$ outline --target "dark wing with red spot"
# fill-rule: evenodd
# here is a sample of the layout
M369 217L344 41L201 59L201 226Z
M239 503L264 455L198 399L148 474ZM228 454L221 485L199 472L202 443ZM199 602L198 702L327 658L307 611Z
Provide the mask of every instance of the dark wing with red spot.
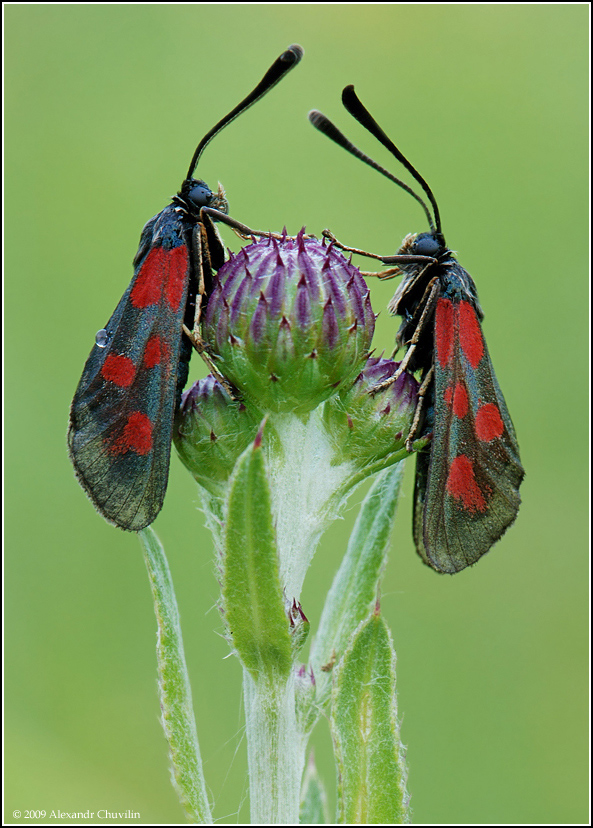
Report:
M474 306L468 299L448 298L445 290L438 300L435 312L434 385L434 427L430 454L418 454L414 516L414 536L418 552L425 562L439 572L454 573L476 562L502 535L515 519L520 503L519 486L524 475L513 425L493 369Z
M78 479L95 506L106 519L123 529L138 531L152 522L161 509L167 485L173 420L180 390L186 380L189 344L182 332L190 276L189 255L181 219L173 207L169 207L148 223L143 232L133 279L89 356L72 403L68 439L70 454Z

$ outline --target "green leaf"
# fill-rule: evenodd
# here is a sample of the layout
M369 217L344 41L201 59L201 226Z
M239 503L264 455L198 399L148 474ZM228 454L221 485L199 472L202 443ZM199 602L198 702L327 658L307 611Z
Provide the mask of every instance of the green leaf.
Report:
M183 806L194 821L203 824L213 824L206 791L185 657L178 609L170 571L163 547L152 529L148 527L138 533L144 548L144 555L151 585L158 628L157 642L158 684L163 726L170 750L174 784Z
M261 444L261 431L254 442L239 458L231 480L226 520L222 590L225 619L234 647L242 662L256 681L262 673L272 677L289 674L293 660L291 641L285 604L280 583L277 550L270 501L270 494Z
M330 720L338 773L338 823L343 824L400 824L409 822L409 798L406 788L407 771L405 764L405 751L400 742L395 686L395 668L396 658L390 632L377 610L370 615L354 633L349 647L335 670L332 692Z
M318 684L318 696L322 703L327 700L332 664L342 656L353 632L373 608L378 592L378 586L387 557L403 472L403 463L383 471L377 476L362 505L342 563L335 577L325 603L318 631L312 648L311 661Z
M313 752L311 752L307 766L304 774L301 793L300 813L299 824L330 824L328 809L327 798L325 787L316 767Z

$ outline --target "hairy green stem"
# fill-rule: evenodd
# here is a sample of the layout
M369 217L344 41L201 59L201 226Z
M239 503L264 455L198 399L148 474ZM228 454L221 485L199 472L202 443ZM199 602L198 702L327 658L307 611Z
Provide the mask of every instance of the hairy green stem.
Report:
M250 784L251 824L257 825L268 824L298 825L301 782L304 765L305 740L297 725L295 709L295 684L293 672L287 677L272 678L261 676L256 681L248 671L244 669L244 691Z
M178 609L170 571L163 547L153 530L149 527L138 533L144 549L144 556L150 581L157 621L157 642L158 684L163 728L169 745L173 782L183 806L192 821L202 824L212 824L212 817L206 791L192 702L191 690L187 671Z

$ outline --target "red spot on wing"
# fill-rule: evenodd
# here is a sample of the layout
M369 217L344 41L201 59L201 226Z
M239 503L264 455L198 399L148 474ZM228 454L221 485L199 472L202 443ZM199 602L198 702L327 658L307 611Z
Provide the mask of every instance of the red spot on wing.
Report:
M460 419L466 416L469 406L468 396L466 388L464 384L460 382L456 382L453 398L453 412Z
M460 501L464 509L471 512L484 512L487 507L485 497L476 480L472 461L466 455L459 455L453 461L450 467L446 485L447 492L456 499Z
M481 360L484 352L484 344L480 324L474 308L469 302L461 300L459 304L459 342L463 352L473 368L477 367Z
M452 407L454 415L460 419L466 416L469 408L469 401L466 387L463 383L458 381L453 388L450 386L444 391L444 399L446 404Z
M168 254L168 261L167 276L165 286L165 290L167 301L171 309L176 312L180 307L188 277L188 254L187 247L184 245L171 249Z
M439 299L437 303L435 317L435 336L436 352L438 360L441 366L445 367L451 360L453 352L454 340L454 319L455 313L452 302L447 299Z
M140 412L136 411L129 415L123 429L119 435L111 444L110 449L111 454L122 454L131 451L143 456L152 450L153 442L152 435L153 429L152 424L148 416Z
M162 354L162 342L160 336L153 336L148 341L145 349L143 361L146 368L153 368L161 362Z
M133 306L139 309L157 305L165 300L174 312L179 312L188 277L188 252L185 244L169 249L161 247L154 247L150 250L139 271L130 295L130 300Z
M476 435L480 441L487 442L499 437L503 434L504 426L498 407L492 403L487 403L479 408L476 414L475 421L475 429Z
M104 361L101 373L104 379L121 387L128 387L132 382L135 376L136 370L135 366L131 359L122 355L113 354L109 354Z
M156 305L161 301L162 291L165 274L167 252L161 247L153 247L149 252L140 269L130 295L130 301L135 308L144 308Z

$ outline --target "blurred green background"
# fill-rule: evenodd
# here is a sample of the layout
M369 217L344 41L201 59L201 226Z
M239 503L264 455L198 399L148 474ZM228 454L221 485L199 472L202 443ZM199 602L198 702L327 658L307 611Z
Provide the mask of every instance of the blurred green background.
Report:
M578 823L587 821L587 563L587 239L588 9L587 5L33 5L6 6L6 821L14 822L14 809L139 811L140 822L177 823L184 818L169 781L166 746L161 732L155 682L155 622L139 542L100 519L74 480L65 445L68 406L96 331L104 325L128 283L141 228L177 191L200 137L258 81L274 58L293 41L305 47L305 60L278 88L219 136L206 152L197 172L212 185L223 181L234 216L256 228L316 232L328 226L344 241L385 254L395 251L406 232L426 230L422 211L410 197L315 132L306 121L307 110L319 107L359 145L399 175L396 162L341 108L340 91L348 82L433 188L440 205L446 237L478 284L488 345L518 432L527 473L518 523L479 565L452 578L435 575L416 557L411 537L413 462L408 469L381 605L395 636L400 704L415 823ZM166 504L155 526L168 551L180 605L205 769L218 822L249 820L238 664L222 638L210 537L204 529L194 484L174 457ZM359 491L344 521L328 532L309 572L302 603L314 629L362 496ZM384 310L396 283L372 283L373 309L380 312L375 347L390 350L396 326ZM320 769L334 796L330 737L322 726L314 739ZM226 242L236 250L239 240L225 232ZM194 359L193 377L204 370Z

